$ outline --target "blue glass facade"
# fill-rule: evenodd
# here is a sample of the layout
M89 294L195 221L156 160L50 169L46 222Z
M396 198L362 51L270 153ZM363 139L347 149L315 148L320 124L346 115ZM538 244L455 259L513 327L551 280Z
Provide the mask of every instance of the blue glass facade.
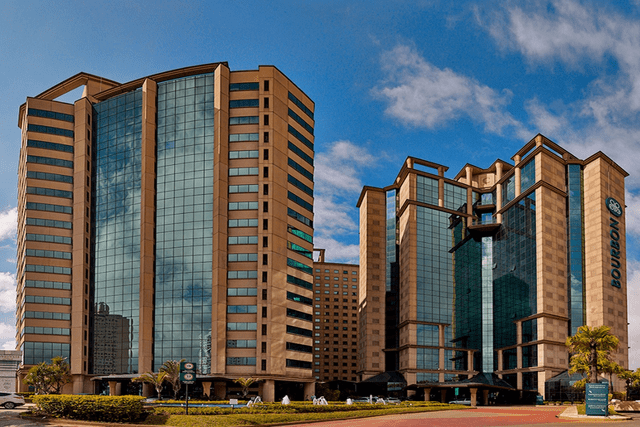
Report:
M195 361L203 374L209 373L211 364L211 321L213 202L214 120L214 74L205 74L159 83L157 95L157 154L156 265L154 332L154 369L158 369L164 361L185 359Z
M569 296L569 311L570 315L569 332L570 336L576 334L579 327L585 324L584 257L583 214L582 206L583 184L581 164L571 164L567 166L567 184L568 206L567 224L568 238L568 253L569 257L568 270Z
M89 363L89 372L97 374L123 373L138 373L140 239L140 218L142 91L138 90L95 104L93 114L93 131L95 139L93 178L93 206L92 261L93 336L92 343L93 363ZM126 324L125 328L111 329L106 319L116 319L121 324ZM113 365L104 365L98 361L106 356L114 359Z

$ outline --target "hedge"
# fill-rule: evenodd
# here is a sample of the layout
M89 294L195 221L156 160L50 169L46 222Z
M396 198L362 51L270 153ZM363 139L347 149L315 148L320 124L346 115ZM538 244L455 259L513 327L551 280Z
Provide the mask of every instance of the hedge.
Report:
M133 396L108 396L86 395L38 395L33 397L37 412L51 417L104 422L129 422L143 420L147 415L142 402L145 397Z
M392 408L405 407L433 407L437 406L448 407L451 405L435 402L406 402L399 405L385 405L379 404L357 403L351 405L347 405L343 402L337 403L332 402L327 405L314 405L310 402L294 402L288 405L283 405L277 402L275 403L267 403L257 404L251 407L241 406L236 406L235 408L221 407L205 407L189 406L189 414L196 415L265 414L294 414L317 413L340 412L348 412L366 410L374 411ZM161 403L153 408L156 414L176 415L185 413L185 407L163 407ZM216 403L228 403L228 401ZM205 403L214 403L212 402L202 402ZM193 401L189 403L197 403Z

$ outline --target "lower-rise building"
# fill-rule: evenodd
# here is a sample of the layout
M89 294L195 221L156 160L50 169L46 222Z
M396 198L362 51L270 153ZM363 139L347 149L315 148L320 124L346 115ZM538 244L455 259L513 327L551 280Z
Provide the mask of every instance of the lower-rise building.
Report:
M319 259L314 264L314 378L319 382L342 381L356 382L358 380L357 371L358 316L358 294L359 282L358 277L359 265L325 262L325 249L316 249L319 253Z

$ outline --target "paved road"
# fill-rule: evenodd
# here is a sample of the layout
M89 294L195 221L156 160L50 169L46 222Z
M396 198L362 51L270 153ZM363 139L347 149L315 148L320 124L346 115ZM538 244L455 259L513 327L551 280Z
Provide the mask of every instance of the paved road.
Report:
M640 413L637 419L630 421L603 421L581 420L566 420L555 418L566 409L562 407L484 407L475 409L396 415L352 420L334 421L323 423L313 423L312 427L423 427L427 425L431 427L479 427L502 426L566 426L572 424L603 425L609 425L613 422L618 426L640 426Z
M308 424L301 424L297 426L314 427L423 427L427 425L431 427L477 427L510 426L516 427L549 426L566 427L571 424L602 425L610 425L636 427L640 427L640 413L626 413L634 420L626 421L570 420L566 420L555 418L566 409L562 407L484 407L475 409L410 414L392 415L379 417ZM23 420L18 415L25 409L16 409L12 410L0 409L0 427L56 427L73 425L73 422L67 423L63 421L43 424Z

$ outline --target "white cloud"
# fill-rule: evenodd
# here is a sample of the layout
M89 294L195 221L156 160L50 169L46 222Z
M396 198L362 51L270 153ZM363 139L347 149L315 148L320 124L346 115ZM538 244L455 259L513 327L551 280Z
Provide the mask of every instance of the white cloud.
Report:
M314 247L321 249L326 249L326 261L357 262L358 250L357 245L345 243L346 239L351 238L358 235L358 210L354 203L363 186L360 178L365 169L375 167L377 159L382 155L373 156L368 150L349 141L337 141L330 144L327 151L316 153L315 162L314 234Z
M469 77L456 73L449 69L441 69L429 63L410 46L401 45L382 55L383 68L388 78L372 91L374 95L388 102L386 113L407 125L416 127L437 128L461 117L468 117L477 123L483 124L487 132L501 134L504 129L511 128L518 134L523 131L522 125L505 110L512 96L509 90L498 91L480 83Z
M314 245L319 248L322 248L326 250L325 256L331 255L333 260L340 260L345 263L358 264L359 262L359 245L355 244L345 244L334 239L330 238L324 238L320 237L314 239Z
M0 241L7 239L16 240L17 226L17 208L16 207L12 208L8 208L0 212Z
M11 340L5 341L0 340L0 349L3 350L16 350L16 342L15 340Z
M631 234L636 236L640 236L640 194L633 194L627 190L625 197L626 211L625 220L626 218L626 230L628 234Z
M16 332L15 326L13 325L7 324L9 323L0 322L0 340L5 340L11 338L11 339L15 338Z
M628 305L629 339L629 346L631 347L629 353L629 368L634 370L640 367L640 329L635 325L640 325L640 311L632 308L640 306L640 261L636 260L627 260L627 287Z
M556 62L572 69L594 71L599 74L582 89L583 97L571 104L558 107L557 100L530 100L526 106L532 124L536 126L537 130L555 140L578 157L584 158L598 151L603 151L628 172L627 187L640 188L640 164L636 160L640 155L640 49L640 21L626 18L611 10L606 3L582 3L570 0L546 2L532 2L523 7L506 8L502 13L496 12L482 23L501 47L517 51L532 64L551 68Z
M16 307L15 303L16 299L16 285L17 285L15 273L4 272L0 272L0 312L7 313L15 312Z

